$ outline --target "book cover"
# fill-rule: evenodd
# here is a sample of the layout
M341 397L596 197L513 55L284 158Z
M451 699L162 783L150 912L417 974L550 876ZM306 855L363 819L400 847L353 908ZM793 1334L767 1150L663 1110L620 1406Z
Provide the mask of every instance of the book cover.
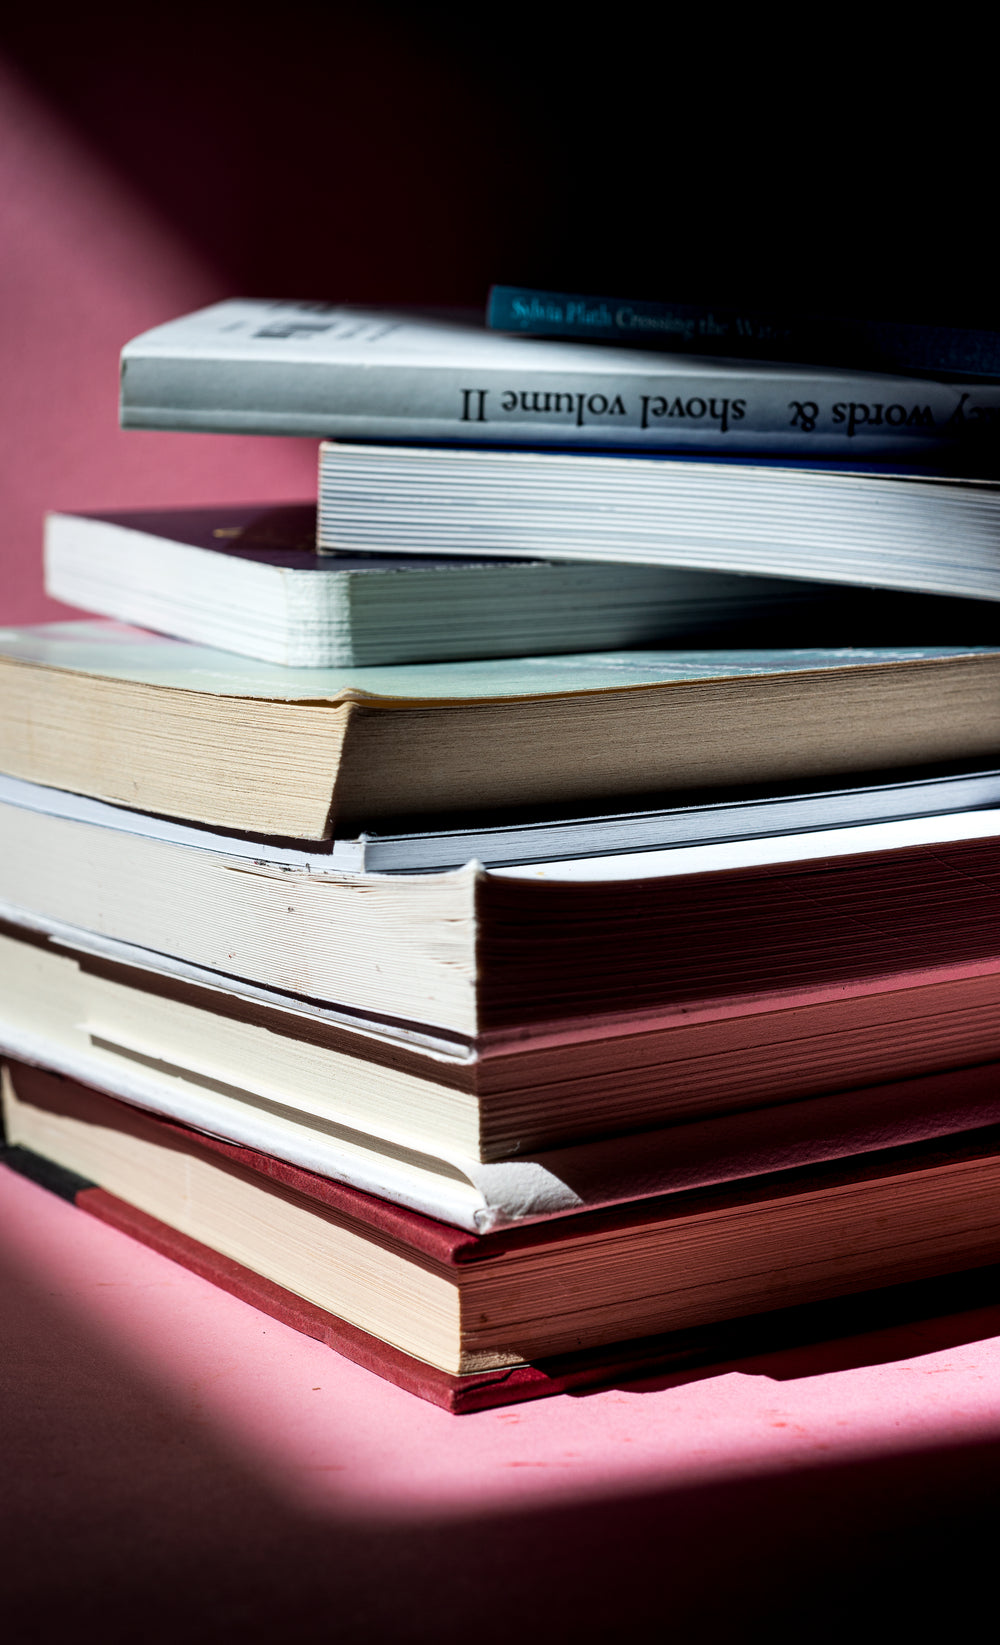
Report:
M108 621L83 620L0 629L0 662L223 698L247 698L270 702L340 704L356 702L382 709L412 708L434 703L464 707L475 703L530 702L588 695L665 689L707 682L809 674L841 675L853 670L889 669L974 656L1000 656L998 649L987 646L925 645L920 646L708 649L662 648L616 652L376 667L295 669L275 666Z

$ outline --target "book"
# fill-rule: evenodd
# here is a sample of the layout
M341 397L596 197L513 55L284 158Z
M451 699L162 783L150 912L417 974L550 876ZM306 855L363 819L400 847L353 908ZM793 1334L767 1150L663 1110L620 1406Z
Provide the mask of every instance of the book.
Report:
M378 818L483 811L518 805L598 803L611 797L835 777L860 770L995 760L1000 750L1000 651L989 646L767 649L649 650L346 669L294 669L96 621L0 630L0 770L27 781L236 832L314 841L372 825Z
M221 978L195 980L166 968L158 956L88 949L85 933L52 936L0 923L0 1053L73 1079L163 1117L477 1232L863 1153L1000 1122L1000 966L929 983L926 974L895 978L883 990L801 991L796 999L748 1000L727 1012L669 1013L630 1032L547 1042L508 1040L448 1051L335 1020L332 1014L248 996Z
M533 561L317 553L315 504L228 507L100 514L49 514L45 527L45 575L48 594L83 610L268 662L299 667L364 665L578 651L659 643L671 636L757 634L829 596L814 584L667 568L593 566ZM873 631L879 615L862 611L855 616ZM832 633L834 613L815 616Z
M354 874L227 850L225 841L193 829L183 837L151 837L131 824L132 813L57 794L18 793L8 780L0 803L0 914L16 924L92 933L299 1001L328 1003L357 1018L467 1046L482 1036L593 1036L675 1011L714 1008L755 996L796 1002L798 990L879 987L923 969L929 980L991 969L996 959L1000 887L1000 813L991 809L743 841L485 870L473 861L457 870L419 874Z
M355 835L333 836L323 865L355 872L408 872L455 867L474 859L489 867L608 855L872 823L1000 805L1000 771L980 766L927 767L907 773L860 773L849 786L764 785L758 788L677 795L672 806L650 804L629 812L596 812L538 807L447 819L447 827L418 819L390 821ZM281 859L306 867L316 853L292 848ZM149 818L147 829L156 830L158 820Z
M1000 483L864 466L644 454L468 449L444 446L394 446L342 441L323 444L320 457L319 544L343 551L488 555L518 553L587 561L655 564L879 587L994 602L1000 599ZM926 611L927 636L936 631L933 609Z
M753 308L594 296L495 284L489 294L486 325L494 329L549 338L588 339L731 357L824 364L856 370L1000 379L1000 333L987 329L792 312L768 313Z
M480 444L658 447L887 457L966 448L978 459L995 446L1000 387L843 370L654 354L644 349L620 349L505 335L479 327L394 313L307 303L230 300L159 326L126 344L121 357L121 421L123 427Z
M1000 1249L1000 1127L799 1170L484 1235L460 1231L346 1187L153 1118L74 1082L16 1065L4 1074L6 1161L111 1223L398 1383L455 1411L572 1387L574 1370L594 1381L686 1346L678 1334L823 1299L993 1264Z
M270 863L305 872L408 873L455 868L474 860L488 868L640 853L708 843L756 839L1000 807L1000 771L985 765L954 763L891 771L859 773L847 786L776 784L677 793L669 804L651 802L631 811L584 812L566 807L521 807L442 818L389 818L368 830L335 834L325 841L292 841L222 833L155 815L104 806L48 787L0 776L0 795L43 812L105 821L151 838L211 847L255 861L264 853Z

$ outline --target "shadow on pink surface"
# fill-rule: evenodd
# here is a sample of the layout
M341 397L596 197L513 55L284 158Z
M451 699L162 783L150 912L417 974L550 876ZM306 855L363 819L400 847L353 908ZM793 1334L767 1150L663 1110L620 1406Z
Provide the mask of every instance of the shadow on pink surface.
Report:
M506 1641L515 1636L552 1640L825 1638L958 1623L989 1597L1000 1483L1000 1404L975 1332L996 1327L996 1308L965 1309L970 1282L956 1281L957 1314L895 1327L899 1356L922 1355L864 1384L871 1423L842 1446L808 1414L843 1423L858 1413L857 1366L882 1365L893 1333L797 1349L705 1370L694 1388L634 1388L454 1419L390 1388L37 1189L2 1173L9 1242L1 1278L5 1483L0 1498L5 1624L13 1641L231 1639ZM970 1344L948 1396L940 1348ZM311 1501L291 1477L302 1466L323 1479ZM652 1471L621 1462L628 1441L656 1464ZM366 1497L365 1474L381 1479L378 1504ZM546 1474L562 1474L562 1495L547 1494Z
M682 1386L732 1370L786 1382L893 1364L1000 1337L1000 1267L993 1267L788 1311L787 1319L772 1315L730 1330L739 1339L739 1357L629 1381L631 1392L650 1392Z

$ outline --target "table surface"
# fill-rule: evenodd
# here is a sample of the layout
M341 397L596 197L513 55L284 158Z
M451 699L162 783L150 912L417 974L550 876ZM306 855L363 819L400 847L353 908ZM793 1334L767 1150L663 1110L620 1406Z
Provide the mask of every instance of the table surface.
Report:
M909 1602L925 1621L938 1605L951 1621L986 1581L987 1529L1000 1501L1000 1304L987 1300L918 1321L591 1393L456 1418L403 1393L0 1167L0 1294L3 1300L4 1477L1 1495L4 1612L20 1641L81 1635L109 1640L314 1638L346 1640L562 1639L782 1637L800 1632L806 1605L811 1639L855 1627L859 1603L898 1622Z

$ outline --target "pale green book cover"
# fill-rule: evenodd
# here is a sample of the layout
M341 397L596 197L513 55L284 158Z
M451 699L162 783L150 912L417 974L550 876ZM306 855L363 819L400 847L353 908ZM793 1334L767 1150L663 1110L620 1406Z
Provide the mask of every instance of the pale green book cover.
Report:
M660 649L436 663L340 668L291 668L164 637L108 621L94 620L0 629L0 659L146 685L234 697L325 703L361 701L400 708L420 702L455 703L511 699L532 699L669 686L699 681L901 665L976 655L996 655L996 648L978 646L735 650L686 650Z

